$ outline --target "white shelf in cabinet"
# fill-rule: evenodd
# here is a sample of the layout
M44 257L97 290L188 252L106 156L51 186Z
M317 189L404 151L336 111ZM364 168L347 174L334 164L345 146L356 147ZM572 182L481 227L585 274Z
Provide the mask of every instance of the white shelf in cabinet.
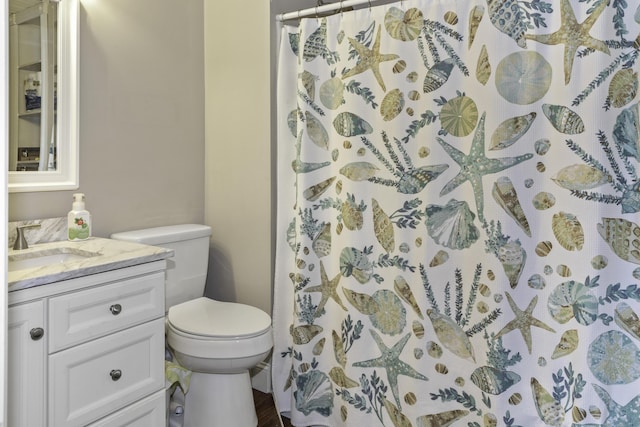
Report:
M41 109L33 109L35 110L30 110L25 112L19 113L18 117L28 119L35 118L39 118L41 113Z
M22 71L28 71L37 72L41 71L42 65L43 64L39 61L33 63L25 64L18 66L18 69Z

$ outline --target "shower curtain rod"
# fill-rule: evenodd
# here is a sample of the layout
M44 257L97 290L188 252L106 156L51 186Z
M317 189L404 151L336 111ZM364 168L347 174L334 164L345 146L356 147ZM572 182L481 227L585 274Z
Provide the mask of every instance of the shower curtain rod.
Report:
M372 4L380 0L349 0L345 1L341 1L335 2L297 11L285 13L276 16L276 20L280 22L293 19L297 19L309 16L317 15L321 13L330 12L341 9L364 4Z

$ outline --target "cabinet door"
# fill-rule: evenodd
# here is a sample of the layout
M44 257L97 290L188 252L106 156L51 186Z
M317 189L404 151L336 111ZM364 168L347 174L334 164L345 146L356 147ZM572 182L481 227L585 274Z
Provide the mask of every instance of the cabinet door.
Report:
M8 307L8 387L7 398L8 426L21 426L38 427L45 426L46 406L45 408L46 384L45 368L46 362L46 336L41 334L46 332L44 321L44 302L40 300L26 304Z

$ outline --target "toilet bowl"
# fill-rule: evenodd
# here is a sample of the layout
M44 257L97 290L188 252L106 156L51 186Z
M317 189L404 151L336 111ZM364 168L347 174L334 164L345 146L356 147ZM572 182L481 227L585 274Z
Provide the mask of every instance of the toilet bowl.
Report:
M242 304L221 302L205 297L201 297L170 308L167 318L167 342L174 351L174 355L179 364L192 371L191 382L185 403L185 426L257 426L257 421L253 401L249 371L268 356L272 348L271 319L267 314L256 308Z
M249 370L267 358L273 346L270 316L260 309L243 304L219 301L203 296L207 274L210 227L196 224L178 225L111 234L111 238L164 247L174 250L174 258L168 262L165 291L166 321L166 339L178 363L192 372L189 389L185 397L184 418L184 427L255 427L257 423Z

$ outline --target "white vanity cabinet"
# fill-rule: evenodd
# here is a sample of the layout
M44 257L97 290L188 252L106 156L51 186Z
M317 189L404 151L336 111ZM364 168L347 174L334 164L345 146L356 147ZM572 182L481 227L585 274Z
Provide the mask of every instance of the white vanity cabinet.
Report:
M162 260L114 270L9 293L9 324L11 328L8 359L10 378L9 425L35 427L126 426L157 427L165 424L164 365L164 283L166 261ZM29 333L40 324L44 330L43 337L34 342ZM17 396L15 390L24 391Z

